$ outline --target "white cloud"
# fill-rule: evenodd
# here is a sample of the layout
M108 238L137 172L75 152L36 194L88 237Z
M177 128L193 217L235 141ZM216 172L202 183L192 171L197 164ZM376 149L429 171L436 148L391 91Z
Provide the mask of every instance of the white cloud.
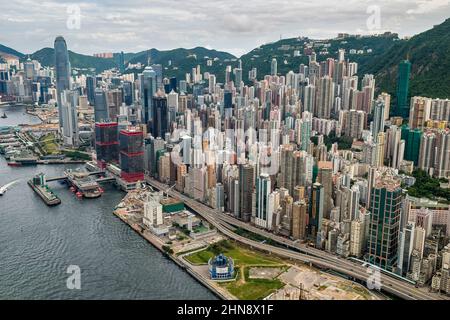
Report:
M325 38L334 37L339 32L369 33L366 22L368 18L367 7L373 5L379 5L381 12L381 23L380 30L390 30L401 35L410 35L426 30L450 16L449 0L349 0L344 3L333 0L217 0L213 1L197 0L98 0L86 1L68 0L39 2L31 0L0 1L0 41L4 44L26 53L35 51L45 46L52 46L54 37L60 34L65 36L69 47L82 53L90 54L101 51L141 51L148 48L169 49L179 47L209 46L218 50L228 50L236 55L240 55L266 42L277 40L280 36L284 37L307 36L315 38ZM68 5L78 5L81 13L81 28L77 30L69 30L66 26ZM32 32L38 28L40 32Z
M417 6L416 8L407 10L408 15L409 14L423 14L432 12L442 8L449 10L450 1L448 0L420 0L418 1L417 2Z

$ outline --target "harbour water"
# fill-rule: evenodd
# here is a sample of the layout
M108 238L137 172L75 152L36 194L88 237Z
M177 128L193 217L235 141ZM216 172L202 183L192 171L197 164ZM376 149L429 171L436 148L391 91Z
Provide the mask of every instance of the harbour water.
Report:
M78 200L65 185L52 181L50 185L63 203L56 207L47 207L25 182L35 174L43 172L50 176L60 175L66 167L76 168L77 165L66 166L48 165L25 167L8 167L4 158L0 157L0 186L17 179L21 179L0 198L0 299L195 299L217 299L213 294L137 234L112 213L114 206L118 204L125 194L110 186L105 186L105 192L101 198ZM17 110L12 107L0 108L8 115L8 119L0 119L0 126L34 122L40 122L31 116L23 114L24 109ZM68 276L67 270L70 265L77 265L81 270L81 289L68 289L66 283Z
M5 105L0 106L0 115L6 114L7 118L0 118L0 127L3 126L23 124L35 124L40 123L40 119L36 117L28 114L27 115L25 107L20 107Z

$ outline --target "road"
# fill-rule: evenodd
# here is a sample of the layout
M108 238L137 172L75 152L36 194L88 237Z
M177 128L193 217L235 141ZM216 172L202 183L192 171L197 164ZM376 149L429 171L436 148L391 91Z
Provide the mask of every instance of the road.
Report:
M324 251L297 244L290 240L273 234L250 225L225 214L219 212L198 201L195 200L175 190L169 190L168 193L171 197L177 198L183 201L185 205L194 211L225 235L230 238L260 250L278 255L282 257L313 265L323 269L329 269L356 279L365 283L370 276L366 267L352 261L335 256ZM387 292L403 299L414 300L449 300L449 297L428 291L422 288L417 288L413 285L399 279L394 278L385 274L380 274L381 289ZM298 252L288 249L273 246L262 243L246 238L235 233L229 228L230 224L236 226L266 237L286 246L302 251ZM169 186L150 177L146 177L146 182L156 189L163 190L168 190Z

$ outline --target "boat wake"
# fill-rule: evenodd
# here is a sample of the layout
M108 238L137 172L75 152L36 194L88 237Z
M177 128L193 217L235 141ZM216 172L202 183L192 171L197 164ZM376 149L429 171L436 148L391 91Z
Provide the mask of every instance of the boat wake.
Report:
M7 190L15 184L21 180L19 179L17 180L15 180L4 185L5 186L0 187L0 196L4 194Z

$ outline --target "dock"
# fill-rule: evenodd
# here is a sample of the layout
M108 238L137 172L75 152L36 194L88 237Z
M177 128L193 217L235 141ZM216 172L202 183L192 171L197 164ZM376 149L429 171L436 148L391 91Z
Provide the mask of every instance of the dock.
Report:
M40 160L36 158L31 158L27 159L21 158L13 158L12 161L8 162L9 167L10 166L25 166L46 165L57 165L78 164L83 164L86 162L83 160L66 160L68 159L60 160L56 159L44 160Z
M100 186L100 184L111 183L115 183L117 179L113 176L105 176L105 171L90 171L84 172L78 171L66 170L62 176L54 177L45 177L45 182L62 181L66 181L72 191L80 198L82 197L87 198L96 198L101 196L104 191ZM93 177L99 175L101 177Z
M67 172L62 176L47 178L46 177L46 181L49 182L61 180L66 180L68 179L68 175ZM103 171L93 171L91 172L87 172L86 175L90 176L99 175L103 175L106 173ZM104 180L109 181L109 179L103 178Z

